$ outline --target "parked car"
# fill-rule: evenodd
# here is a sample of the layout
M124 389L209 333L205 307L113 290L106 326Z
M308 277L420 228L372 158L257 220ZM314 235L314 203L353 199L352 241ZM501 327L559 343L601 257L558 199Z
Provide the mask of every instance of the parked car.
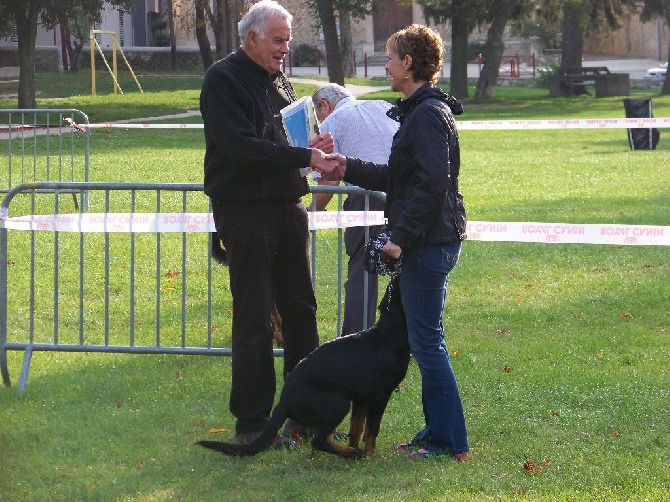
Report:
M645 78L660 79L665 79L667 74L668 62L662 64L657 67L646 70Z

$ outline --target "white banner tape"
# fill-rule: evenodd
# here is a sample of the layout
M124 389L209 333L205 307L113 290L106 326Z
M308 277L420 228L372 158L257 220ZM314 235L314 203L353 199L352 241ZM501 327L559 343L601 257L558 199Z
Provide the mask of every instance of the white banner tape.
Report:
M653 245L670 246L670 226L594 224L547 223L539 222L504 222L472 221L467 224L468 240L495 241L571 244L581 243L586 244L634 245Z
M670 127L670 118L618 118L586 119L560 119L538 120L511 120L489 121L458 121L457 126L459 130L522 130L545 129L610 129L633 128L655 128Z
M670 246L670 226L638 225L550 223L540 222L505 222L469 221L467 227L468 239L476 241L491 241L571 244L647 245ZM76 232L151 233L214 232L215 228L211 213L78 213L72 214L19 216L9 218L0 213L0 226L12 230ZM316 230L378 225L386 223L382 211L329 211L325 212L309 212L309 225L311 230Z
M498 120L476 121L457 121L458 130L511 130L556 129L611 129L634 128L670 128L670 116L661 118L605 118L583 119L558 119L536 120ZM91 128L145 129L203 129L203 123L171 123L96 123L87 125ZM84 126L79 125L76 129L81 130ZM78 126L72 123L72 127Z
M76 232L145 233L214 232L215 228L212 213L77 213L73 214L43 215L33 215L5 218L0 215L0 225L12 230ZM385 224L384 211L344 211L342 212L308 212L310 229L315 230L377 225Z

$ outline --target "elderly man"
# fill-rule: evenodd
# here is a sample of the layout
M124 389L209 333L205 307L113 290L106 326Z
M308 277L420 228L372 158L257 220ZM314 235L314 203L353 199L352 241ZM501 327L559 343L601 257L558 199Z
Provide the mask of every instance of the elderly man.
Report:
M326 159L325 154L333 151L333 140L329 134L320 134L309 148L290 147L281 122L280 110L297 98L290 83L281 70L291 36L291 14L274 0L262 0L252 6L237 26L242 43L238 50L212 65L206 72L200 96L200 108L203 119L206 147L204 161L204 192L210 197L218 236L226 249L233 305L232 334L232 381L229 410L236 418L236 439L242 442L252 440L263 429L272 408L276 389L273 352L273 335L268 315L275 303L283 321L285 375L319 344L316 319L316 303L310 272L308 217L301 197L308 193L308 184L300 168L328 169L334 161Z
M319 121L321 133L330 132L335 142L335 150L343 155L359 158L378 163L386 163L389 158L393 137L398 128L398 123L385 114L392 107L388 102L380 100L358 100L344 87L333 83L320 86L311 98ZM366 273L363 266L364 262L365 227L351 227L344 230L345 251L349 258L345 286L345 297L342 335L357 332L375 323L376 309L378 293L378 281L376 275ZM365 210L365 195L350 194L343 204L343 210L356 211ZM316 196L317 210L323 210L333 195L319 192ZM368 209L372 211L384 211L384 201L370 196ZM367 274L368 282L367 316L364 311L365 299L365 278ZM339 184L315 176L320 184ZM370 236L374 236L380 231L380 227L370 227Z

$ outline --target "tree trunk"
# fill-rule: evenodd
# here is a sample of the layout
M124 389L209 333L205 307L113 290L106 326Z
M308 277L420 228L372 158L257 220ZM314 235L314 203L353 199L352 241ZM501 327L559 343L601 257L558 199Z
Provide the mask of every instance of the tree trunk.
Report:
M465 0L454 0L452 3L453 10L451 19L452 33L452 47L450 77L450 94L459 99L463 99L468 97L468 79L467 70L468 66L467 53L468 36L470 31L468 27L468 22L463 4Z
M493 98L498 79L499 71L505 46L503 38L505 27L512 13L516 0L494 0L492 7L492 22L489 28L483 54L484 58L484 65L480 76L478 80L475 95L476 99L486 99Z
M567 67L581 67L583 56L583 32L577 13L571 10L566 6L564 9L564 16L562 26L562 39L561 62L560 68L562 72Z
M67 46L68 55L70 63L70 67L69 71L75 73L73 72L78 72L78 60L82 51L84 45L83 42L77 42L75 39L74 44L68 39Z
M666 75L661 91L661 95L666 95L670 94L670 78L668 78L668 74L666 71ZM670 41L669 39L668 46L668 59L670 62Z
M323 31L326 51L326 58L329 80L332 83L344 85L344 77L342 56L339 43L336 25L336 19L333 5L330 0L317 0L317 7Z
M69 65L70 53L69 49L70 41L70 31L67 24L67 19L64 23L61 17L58 22L61 38L60 45L60 49L63 67L63 72L69 72L70 64Z
M230 16L230 10L227 6L227 0L217 0L216 5L217 5L216 18L215 22L216 24L215 32L216 40L216 54L217 60L221 59L231 51L231 42L228 27L228 16Z
M221 59L224 55L225 35L225 9L217 9L216 15L213 14L209 1L200 2L203 7L205 12L205 18L208 22L214 33L215 41L215 48L217 60ZM219 5L217 2L217 8Z
M351 77L355 76L354 58L352 37L351 14L349 11L344 11L340 10L339 14L340 34L340 41L343 64L344 77Z
M170 35L170 69L174 72L177 68L177 57L176 38L174 18L174 11L173 0L167 0L168 27Z
M35 50L37 30L38 10L34 2L29 2L26 10L16 15L16 20L18 39L19 61L19 73L18 108L23 109L29 109L36 108L35 55Z
M207 26L205 16L205 9L203 4L205 0L196 0L195 8L196 22L196 37L203 64L205 71L213 64L213 60L210 43L206 30Z

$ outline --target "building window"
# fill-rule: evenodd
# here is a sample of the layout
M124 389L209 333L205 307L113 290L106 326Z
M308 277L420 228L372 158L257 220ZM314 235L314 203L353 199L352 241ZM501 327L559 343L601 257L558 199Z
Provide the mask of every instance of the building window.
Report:
M118 11L119 19L119 44L122 48L124 45L124 13L123 9Z
M10 41L14 43L18 43L18 31L16 23L12 23L11 28L11 34Z
M101 26L100 22L95 22L93 25L93 29L96 30L100 30L101 28ZM101 34L97 33L95 34L95 38L98 44L102 43L101 42Z

